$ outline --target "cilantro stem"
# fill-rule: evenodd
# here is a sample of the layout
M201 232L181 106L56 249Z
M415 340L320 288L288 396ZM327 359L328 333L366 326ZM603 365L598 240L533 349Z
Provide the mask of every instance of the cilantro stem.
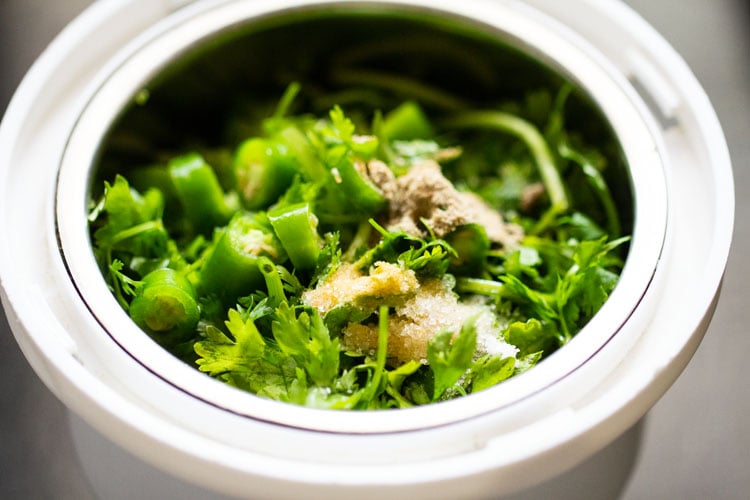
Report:
M622 233L616 205L606 182L601 173L584 154L571 146L565 131L565 105L574 88L569 82L561 88L556 98L545 134L555 146L558 154L561 158L571 161L579 166L603 208L607 221L607 227L610 237L617 237Z
M110 287L116 299L120 305L125 311L129 311L129 303L124 294L125 292L125 287L122 280L125 276L120 270L122 266L122 262L118 260L112 260L111 249L106 249L106 262L108 262L108 270L111 284Z
M354 236L346 251L342 257L344 261L350 262L354 260L360 248L361 248L367 244L371 234L371 228L372 230L371 222L368 220L360 223Z
M389 313L388 306L384 305L379 305L378 338L377 366L378 368L376 375L376 380L379 382L380 377L384 371L386 362L388 339L388 321Z
M284 117L287 113L293 102L301 90L301 86L299 82L292 82L286 89L282 96L272 117L272 119L278 120Z
M416 100L424 104L430 104L443 109L456 111L467 107L466 103L452 95L416 80L399 75L370 70L352 69L337 69L332 75L332 79L342 85L357 85L364 84L384 88Z
M562 331L562 337L558 337L560 345L564 345L572 339L572 335L568 326L568 322L566 318L564 313L562 304L558 304L556 310L557 308L558 323L560 324Z
M541 178L550 199L551 206L532 230L532 234L538 234L543 231L556 216L568 209L569 203L564 184L561 178L548 144L544 137L536 127L528 121L511 114L499 111L478 110L461 113L443 122L444 126L451 128L482 128L493 129L513 135L520 139L526 144L536 163Z
M607 222L607 227L610 237L618 237L621 233L621 228L619 220L617 208L611 193L600 171L583 155L573 149L565 142L561 142L558 147L558 151L561 157L568 159L579 165L588 182L599 199L606 216Z
M402 395L395 389L389 384L386 388L386 392L397 402L399 408L409 408L414 406L414 404Z
M378 312L379 317L378 326L378 347L376 357L376 363L374 369L373 378L371 379L363 396L363 401L369 403L378 393L383 375L385 371L386 360L387 356L388 334L388 305L380 305Z
M491 280L477 278L463 277L456 278L456 291L460 293L465 293L488 296L498 298L502 296L504 289L503 283Z
M149 221L129 227L119 232L113 236L109 244L110 248L115 246L121 242L149 231L160 231L164 229L161 220L152 220L154 221Z

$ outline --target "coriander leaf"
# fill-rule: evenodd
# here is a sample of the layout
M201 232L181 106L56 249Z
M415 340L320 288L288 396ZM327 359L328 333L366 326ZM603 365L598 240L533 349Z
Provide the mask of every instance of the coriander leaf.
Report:
M405 268L413 270L423 277L436 277L444 275L456 254L452 247L442 240L434 240L429 242L424 242L418 247L412 247L398 256L396 260L403 263Z
M613 258L608 254L624 241L623 239L607 243L604 237L598 240L578 242L571 244L546 242L538 246L548 268L546 278L536 278L532 272L512 260L508 262L510 269L533 277L533 283L529 284L522 280L523 276L510 274L499 276L504 285L503 292L504 296L515 301L530 318L535 318L549 325L554 324L560 328L556 335L560 345L566 343L586 323L608 298L617 281L617 274L608 267L619 267L618 260Z
M543 261L538 250L529 246L521 245L518 249L514 251L508 256L503 264L506 273L519 277L524 276L528 276L535 280L539 279L539 271L537 268Z
M606 232L589 217L579 212L572 212L569 216L561 217L558 221L558 225L563 229L573 238L577 240L596 240L606 236Z
M164 197L159 189L150 189L142 195L130 187L126 179L118 174L113 184L105 183L105 190L101 203L89 214L89 219L97 228L93 234L97 247L107 254L112 250L121 250L137 256L159 256L165 252L168 237L161 220L164 207Z
M194 349L199 358L195 361L200 370L231 385L254 393L260 396L283 401L290 400L290 390L292 382L296 379L296 367L293 360L280 355L272 346L267 345L257 328L251 315L232 309L228 313L229 318L225 324L233 338L229 337L213 325L205 325L205 339L194 344Z
M536 365L543 358L544 354L541 350L536 352L532 353L525 356L517 356L513 376L515 376L526 371Z
M445 274L452 260L457 257L455 250L446 241L439 239L428 240L410 235L402 231L388 231L373 221L370 222L382 235L380 242L360 257L354 265L360 269L365 269L380 261L400 264L406 269L413 270L422 276L433 277Z
M428 369L416 371L414 375L406 379L403 384L403 393L405 397L416 405L424 405L433 402L432 395L434 391L434 379L433 372Z
M324 244L319 254L314 273L310 286L313 287L317 284L324 281L327 277L339 267L342 261L342 251L340 245L340 233L336 232L324 234Z
M329 386L338 374L339 360L339 344L338 339L332 339L326 326L317 310L304 311L298 316L293 308L283 301L276 310L272 328L273 335L279 347L284 354L294 359L300 367L304 369L313 383L319 386Z
M510 324L507 329L504 336L507 342L513 345L519 349L518 356L519 359L534 353L539 352L549 353L557 347L558 341L558 337L554 328L548 323L543 323L537 319L533 318L525 322L517 321Z
M607 242L605 237L597 240L579 242L573 255L574 263L558 283L555 292L555 298L560 315L561 325L566 332L577 331L598 311L610 294L617 282L617 275L606 267L612 263L608 258L609 252L627 240L621 239L611 242ZM565 333L569 340L571 334Z
M498 355L486 356L475 362L471 369L471 384L472 392L478 392L493 386L514 375L515 358L511 357L502 357Z
M434 389L432 400L436 401L458 382L460 378L466 374L472 364L472 360L477 344L476 316L467 319L457 336L453 339L453 332L444 330L435 335L428 345L427 353L429 365L434 375Z
M201 357L196 361L200 370L214 376L229 372L246 371L250 372L255 369L258 360L262 359L266 345L252 318L244 319L241 313L235 309L230 309L228 313L228 319L225 324L234 339L228 337L216 327L210 326L206 328L206 339L196 343L194 347L196 352Z
M365 159L371 158L376 152L378 148L379 142L375 136L355 135L356 128L352 121L346 117L340 106L335 106L329 113L330 125L323 128L321 134L327 142L336 145L341 144L346 146L348 150Z
M558 316L558 312L555 306L556 304L554 295L550 293L535 289L525 283L517 277L512 275L503 275L500 278L504 285L502 292L505 297L514 301L526 311L528 317L535 317L544 320L555 320Z
M115 258L110 264L108 269L111 281L111 288L116 298L123 309L128 310L129 304L126 297L131 297L135 296L137 287L140 285L140 282L132 279L122 272L124 266L123 262Z
M344 303L336 306L326 313L324 321L330 332L334 335L338 335L345 326L351 322L360 323L372 315L373 310L369 308L364 308L357 304L348 303Z
M358 387L358 372L360 368L364 369L364 367L360 366L349 369L345 369L337 379L335 380L330 388L318 387L313 387L308 390L304 404L315 408L338 409L353 409L357 406L362 397L364 390Z
M413 406L413 403L401 394L401 391L404 381L422 367L421 363L415 360L405 363L394 370L387 371L387 377L388 383L386 390L390 396L395 399L399 407L403 408Z
M335 143L340 143L347 144L352 142L355 130L355 126L352 121L345 116L340 106L336 105L329 113L330 121L331 121L330 126L325 129L323 135L327 136Z
M307 393L304 401L304 405L312 408L331 409L351 409L355 407L360 400L361 392L357 392L351 395L334 392L327 388L319 387L313 387Z
M434 158L440 150L440 146L435 141L429 140L414 139L409 141L397 140L392 141L391 145L395 153L412 164L421 161Z

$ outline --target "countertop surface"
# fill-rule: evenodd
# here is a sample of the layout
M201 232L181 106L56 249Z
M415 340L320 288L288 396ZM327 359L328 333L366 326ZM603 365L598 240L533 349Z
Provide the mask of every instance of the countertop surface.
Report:
M750 399L746 357L750 352L750 306L747 284L750 277L750 217L746 216L750 199L750 6L743 0L627 0L630 5L652 23L684 57L708 93L722 123L733 159L736 190L736 219L733 246L717 311L703 342L686 370L642 422L641 446L633 472L621 498L627 499L742 499L750 497ZM19 350L4 317L0 312L0 499L88 499L94 496L75 457L72 440L65 425L65 408L36 377ZM0 0L0 111L4 110L10 96L33 60L64 25L91 2L84 0Z

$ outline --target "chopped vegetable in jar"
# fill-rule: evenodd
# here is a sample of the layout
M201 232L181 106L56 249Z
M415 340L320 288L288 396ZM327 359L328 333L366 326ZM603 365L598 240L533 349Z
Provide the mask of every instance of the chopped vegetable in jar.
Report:
M256 127L258 134L244 138L219 166L209 152L185 151L156 165L119 172L94 205L89 217L96 258L115 297L136 324L162 346L209 376L262 397L319 408L344 409L404 408L452 399L493 387L527 370L569 342L597 312L616 285L626 243L616 205L605 179L606 155L565 127L565 102L572 90L566 86L548 98L546 124L538 125L524 113L523 103L515 103L516 113L500 109L438 109L412 97L386 109L335 105L323 116L290 112L303 89L292 83L274 113Z

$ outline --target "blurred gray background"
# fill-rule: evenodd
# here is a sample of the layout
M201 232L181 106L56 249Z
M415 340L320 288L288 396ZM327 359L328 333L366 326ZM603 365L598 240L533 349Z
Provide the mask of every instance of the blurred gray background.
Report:
M705 339L685 372L645 419L640 454L623 499L750 499L750 386L747 369L750 352L750 308L746 284L750 278L750 220L747 216L750 194L750 8L745 0L626 0L670 41L688 62L710 96L724 128L734 162L737 206L734 241L719 307ZM67 430L62 427L64 408L43 386L22 356L0 312L0 499L92 499L92 494L75 459ZM0 0L0 113L31 63L66 23L92 2L88 0Z

